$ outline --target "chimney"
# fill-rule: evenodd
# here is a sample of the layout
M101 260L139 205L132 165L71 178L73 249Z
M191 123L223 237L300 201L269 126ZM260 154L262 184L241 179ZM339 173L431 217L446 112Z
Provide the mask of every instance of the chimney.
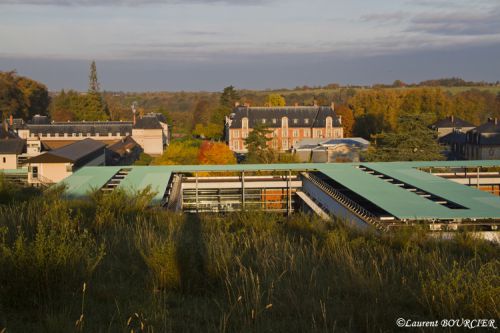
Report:
M239 102L235 102L235 106L236 108L240 106L240 103Z
M454 115L451 115L450 118L451 122L454 122Z
M338 116L339 124L342 125L342 116Z
M494 119L494 124L497 125L498 125L498 119L496 116Z
M136 115L134 111L133 116L133 124L135 127L136 123Z
M251 107L250 106L250 103L246 103L243 105L247 108Z
M294 105L295 107L299 107L299 103L296 102Z
M10 118L10 126L13 126L13 116L11 113Z
M314 99L313 104L316 108L318 105L317 101L318 100Z
M334 112L335 110L335 104L333 101L331 104L331 108Z

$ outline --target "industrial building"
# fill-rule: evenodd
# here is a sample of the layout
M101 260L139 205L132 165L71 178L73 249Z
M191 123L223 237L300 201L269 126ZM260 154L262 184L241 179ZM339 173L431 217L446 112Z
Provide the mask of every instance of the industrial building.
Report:
M370 226L383 230L423 222L433 230L454 230L472 227L490 231L497 230L500 219L500 160L482 161L457 161L370 163L294 164L195 166L97 167L84 167L63 181L68 198L85 198L90 191L97 190L109 193L118 188L132 193L149 187L155 195L151 204L165 207L172 210L188 212L223 212L256 209L290 214L297 210L311 211L326 218L338 217L364 228Z

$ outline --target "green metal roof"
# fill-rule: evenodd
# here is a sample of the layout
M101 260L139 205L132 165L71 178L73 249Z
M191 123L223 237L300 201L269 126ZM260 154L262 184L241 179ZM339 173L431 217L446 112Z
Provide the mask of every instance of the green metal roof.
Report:
M213 172L270 171L295 171L316 170L321 172L399 219L477 219L500 218L500 197L465 186L419 170L424 167L451 167L455 168L466 167L500 167L500 160L487 160L485 161L454 161L420 162L358 163L311 164L292 164L238 165L150 166L102 167L84 167L63 181L67 188L68 197L83 197L92 189L98 189L105 185L108 180L122 168L128 168L132 169L118 187L133 191L139 191L149 186L157 193L152 203L160 203L173 173ZM360 164L376 171L457 204L466 207L466 209L452 209L429 200L359 169Z
M134 167L124 180L120 183L118 187L128 191L136 192L145 189L149 186L152 192L156 193L152 201L153 204L159 204L161 201L170 181L171 173L170 168L166 167L156 167L152 169L149 167Z
M64 179L61 183L66 186L66 195L70 198L80 198L84 197L93 191L98 190L104 186L122 167L85 167L80 169L68 178Z

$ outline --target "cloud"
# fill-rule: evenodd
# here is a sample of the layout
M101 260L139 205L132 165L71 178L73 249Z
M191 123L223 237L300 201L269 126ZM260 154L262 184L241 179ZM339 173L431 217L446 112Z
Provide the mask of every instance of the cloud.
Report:
M259 5L271 2L273 0L1 0L0 5L25 5L48 6L85 7L108 6L127 6L134 7L152 5L168 5L191 4L214 4L239 5Z
M398 12L377 13L365 15L361 17L361 20L365 22L389 23L394 23L400 22L410 17L410 14L406 12L400 11L396 11Z
M461 36L495 35L500 33L500 7L486 12L463 12L428 14L430 13L420 14L412 18L410 25L407 30L409 32L421 32L436 35Z

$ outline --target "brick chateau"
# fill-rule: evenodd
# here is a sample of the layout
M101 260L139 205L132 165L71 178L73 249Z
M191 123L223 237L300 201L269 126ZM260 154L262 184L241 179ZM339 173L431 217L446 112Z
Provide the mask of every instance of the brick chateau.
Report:
M230 116L226 117L225 132L226 142L232 151L239 153L243 153L247 152L244 141L253 128L260 124L272 132L267 137L272 138L268 143L269 147L281 151L286 151L295 147L302 139L317 138L330 138L334 139L343 138L343 130L341 117L336 115L333 104L330 106L300 106L278 107L251 107L247 105L243 106L237 105Z

